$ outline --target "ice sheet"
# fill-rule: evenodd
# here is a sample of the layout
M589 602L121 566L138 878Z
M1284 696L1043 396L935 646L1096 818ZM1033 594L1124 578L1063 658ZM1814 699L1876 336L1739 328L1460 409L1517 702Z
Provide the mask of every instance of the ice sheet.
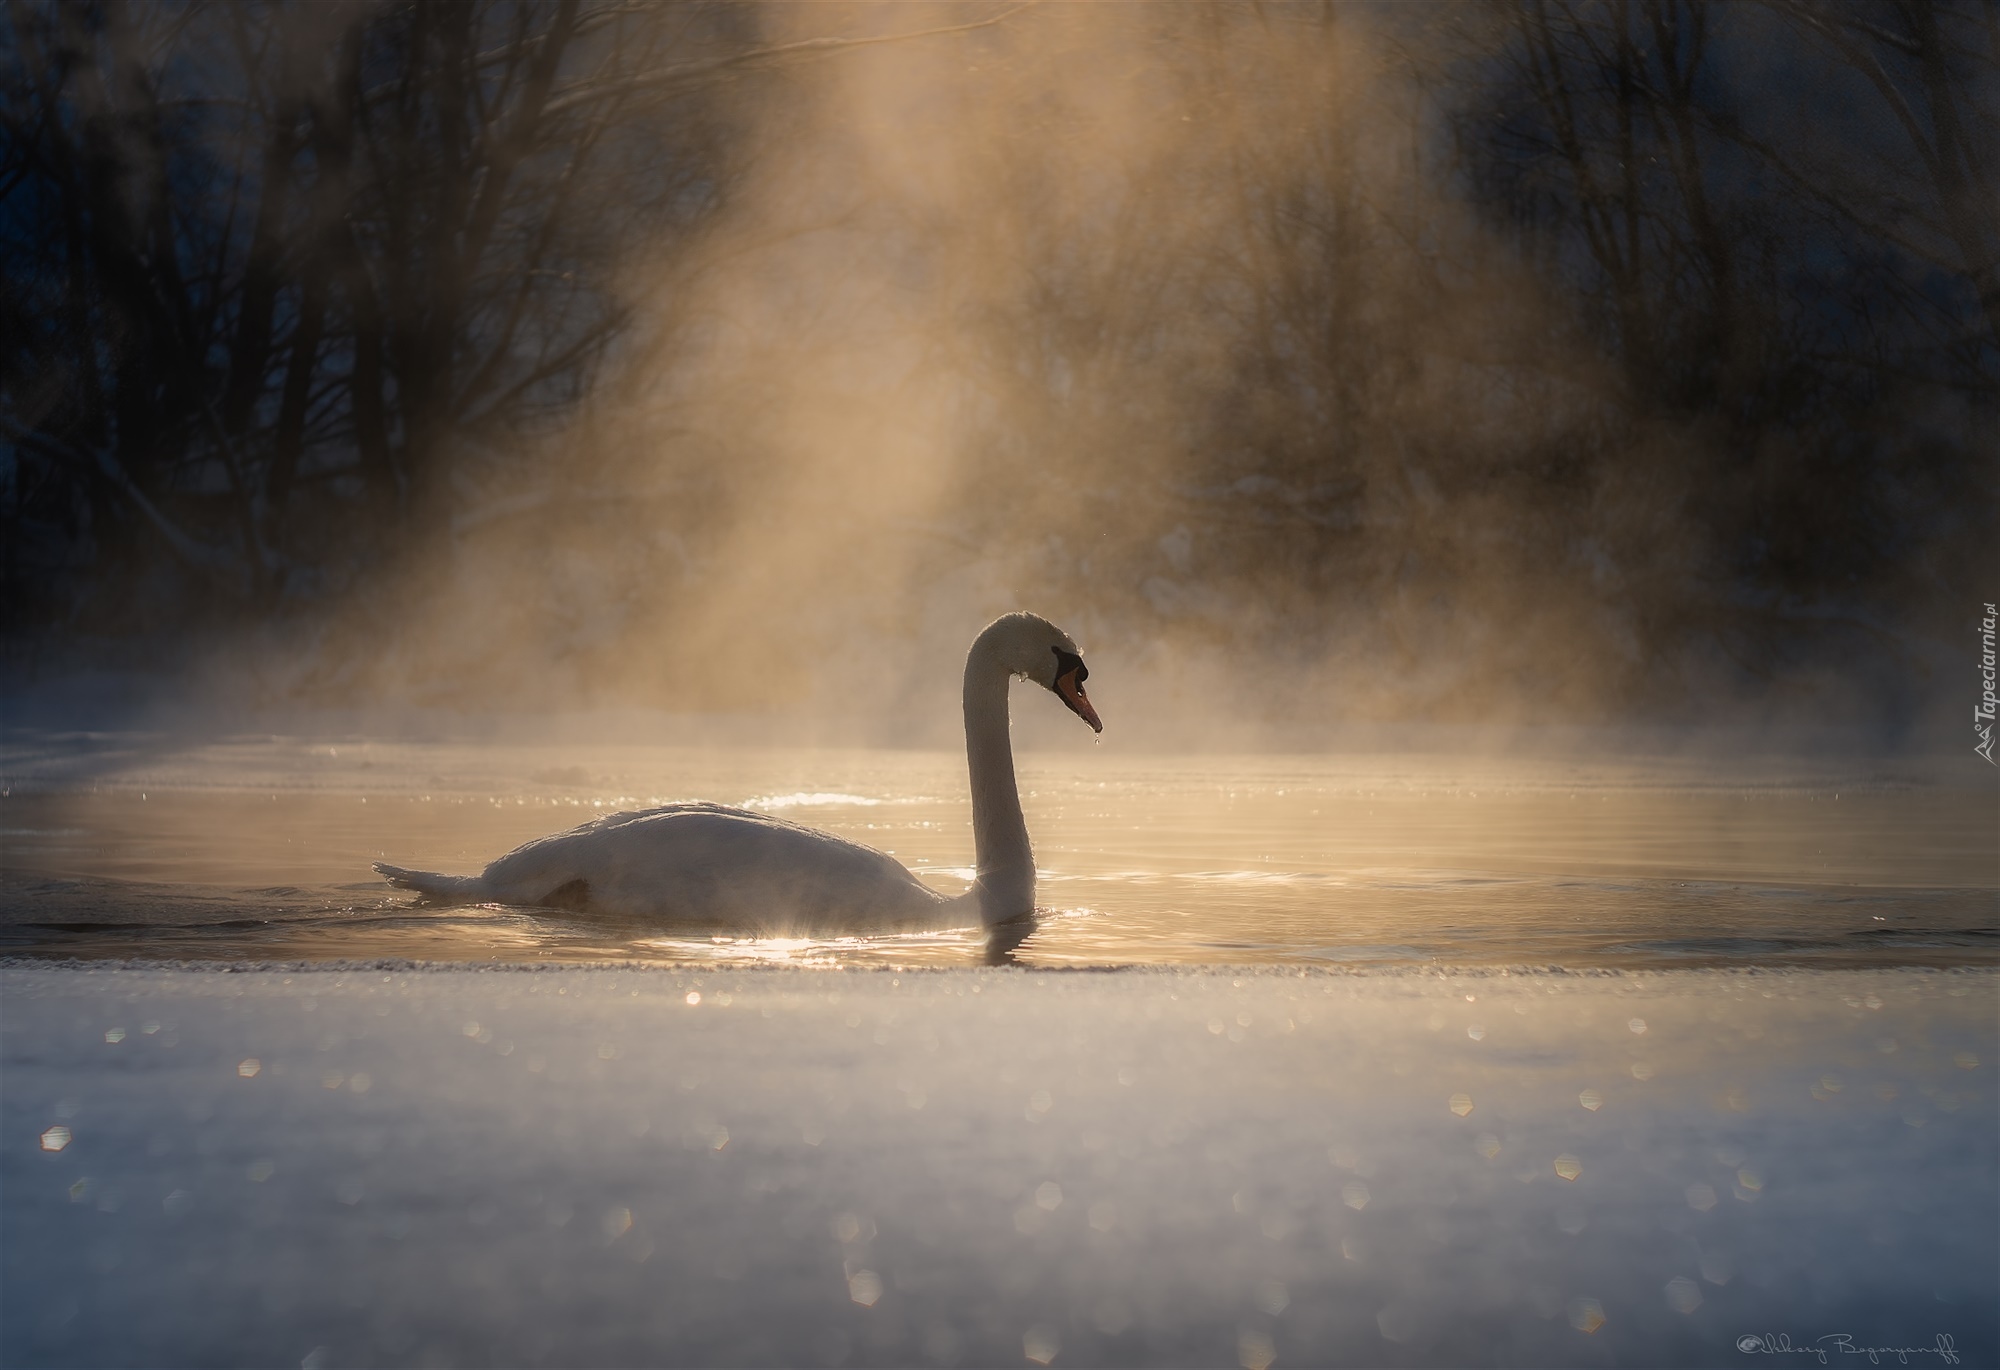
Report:
M584 970L67 968L16 963L5 969L0 1360L9 1365L1243 1365L1740 1365L1819 1363L1781 1348L1911 1347L1910 1364L1996 1364L1995 977L1989 970L1567 974L1481 972Z

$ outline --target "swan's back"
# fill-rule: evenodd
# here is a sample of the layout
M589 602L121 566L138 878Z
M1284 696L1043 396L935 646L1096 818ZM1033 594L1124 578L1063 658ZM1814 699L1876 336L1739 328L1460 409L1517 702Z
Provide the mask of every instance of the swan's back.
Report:
M764 814L710 803L691 803L605 816L571 831L530 842L487 866L483 879L491 897L508 904L569 904L596 914L670 924L735 927L770 932L901 926L937 921L944 901L886 853Z

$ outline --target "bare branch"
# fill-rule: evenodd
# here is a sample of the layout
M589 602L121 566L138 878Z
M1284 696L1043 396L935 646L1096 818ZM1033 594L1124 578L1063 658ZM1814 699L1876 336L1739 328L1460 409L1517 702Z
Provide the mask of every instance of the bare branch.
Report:
M724 71L798 57L806 57L852 49L976 31L998 25L1014 15L1032 7L1037 0L1028 0L988 19L965 24L866 38L818 38L756 49L724 57L674 65L661 71L616 82L592 83L557 93L546 105L546 113L552 118L598 101L651 91L655 92L694 83Z

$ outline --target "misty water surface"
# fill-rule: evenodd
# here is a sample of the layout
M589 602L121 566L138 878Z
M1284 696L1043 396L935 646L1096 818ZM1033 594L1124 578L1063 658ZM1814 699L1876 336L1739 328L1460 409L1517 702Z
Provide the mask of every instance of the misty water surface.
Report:
M1997 798L1943 769L1889 761L1601 760L1339 755L1134 757L1106 751L1024 754L1018 772L1041 871L1039 924L1015 946L993 946L974 928L865 939L737 940L725 930L618 926L553 911L417 909L368 870L373 859L467 874L518 843L617 810L703 798L772 811L890 851L946 893L965 887L972 846L962 757L955 752L522 745L242 738L193 745L140 735L17 735L6 751L3 934L10 952L101 957L971 964L1008 954L1026 964L1240 963L1581 965L1955 963L1987 960L1997 940L1990 850Z

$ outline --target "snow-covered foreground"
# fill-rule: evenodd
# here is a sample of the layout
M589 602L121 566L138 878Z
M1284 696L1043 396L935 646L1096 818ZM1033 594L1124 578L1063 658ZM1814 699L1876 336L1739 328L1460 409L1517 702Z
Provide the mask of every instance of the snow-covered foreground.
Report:
M4 969L2 1361L9 1366L684 1365L1701 1365L1864 1364L1859 1348L1909 1348L1908 1364L1996 1364L1995 976L1988 970L1622 973L825 971L67 968L17 963Z

